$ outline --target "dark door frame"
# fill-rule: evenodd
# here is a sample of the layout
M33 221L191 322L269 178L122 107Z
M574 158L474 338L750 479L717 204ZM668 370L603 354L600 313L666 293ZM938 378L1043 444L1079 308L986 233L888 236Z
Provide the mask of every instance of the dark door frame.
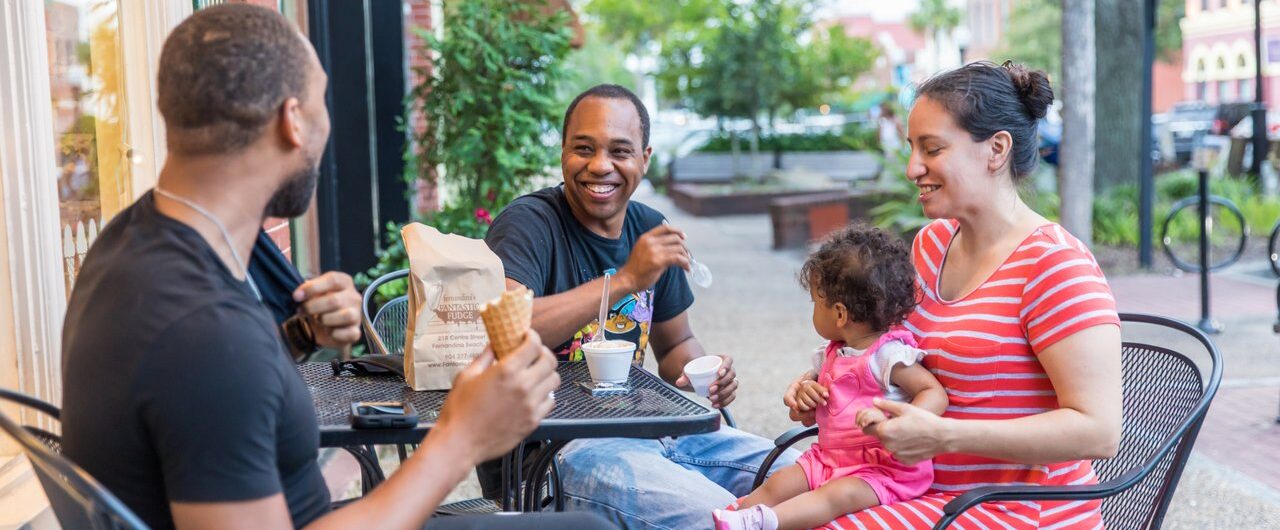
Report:
M340 270L354 275L376 264L376 252L383 247L387 222L405 222L409 216L409 202L403 174L403 156L407 136L400 126L406 91L406 67L402 3L397 0L307 0L309 37L330 79L326 98L332 125L328 144L322 160L316 199L320 270Z

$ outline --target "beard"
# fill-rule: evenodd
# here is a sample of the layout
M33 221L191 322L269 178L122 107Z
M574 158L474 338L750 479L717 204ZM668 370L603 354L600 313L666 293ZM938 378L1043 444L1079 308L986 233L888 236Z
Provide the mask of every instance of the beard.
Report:
M314 157L306 156L303 167L291 175L276 191L270 199L265 208L264 213L265 217L286 218L292 218L300 216L306 212L309 206L316 187L320 171L318 162Z

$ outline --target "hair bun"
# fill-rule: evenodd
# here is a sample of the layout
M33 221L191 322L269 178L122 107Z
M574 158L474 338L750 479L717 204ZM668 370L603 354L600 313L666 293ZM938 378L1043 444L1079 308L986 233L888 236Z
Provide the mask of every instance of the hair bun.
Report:
M1040 70L1029 70L1025 66L1007 60L1002 66L1008 74L1018 94L1019 99L1032 118L1037 120L1045 116L1054 96L1047 74Z

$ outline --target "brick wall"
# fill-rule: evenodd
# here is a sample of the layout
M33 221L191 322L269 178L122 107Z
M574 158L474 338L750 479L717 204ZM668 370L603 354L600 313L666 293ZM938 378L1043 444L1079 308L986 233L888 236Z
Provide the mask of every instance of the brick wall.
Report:
M433 27L431 17L431 0L406 0L409 11L405 21L406 53L410 70L407 78L410 90L424 81L423 77L418 71L424 68L429 69L431 65L430 57L426 52L426 43L417 34L417 28L430 31ZM428 183L424 179L418 179L415 183L413 209L418 216L440 210L440 205L437 187ZM419 112L414 112L410 117L410 124L415 132L420 133L425 129L425 117ZM410 143L409 148L415 147Z

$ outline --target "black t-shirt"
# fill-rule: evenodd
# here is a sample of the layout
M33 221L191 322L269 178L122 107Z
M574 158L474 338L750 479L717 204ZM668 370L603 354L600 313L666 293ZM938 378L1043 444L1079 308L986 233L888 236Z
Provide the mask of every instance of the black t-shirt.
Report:
M153 528L173 528L169 502L226 502L260 499L283 491L294 525L301 527L327 512L330 498L317 462L319 435L310 394L282 344L272 316L245 283L235 279L203 238L189 227L157 212L150 192L109 222L89 251L69 302L63 334L64 407L62 413L64 452L122 500Z
M260 230L251 253L248 271L262 295L262 302L270 311L277 324L282 324L298 312L298 304L292 299L292 293L303 283L303 279L297 270L265 232Z
M619 239L610 239L591 232L573 215L561 185L540 190L518 198L505 208L489 229L486 242L502 261L506 277L530 288L536 297L568 291L601 276L606 269L620 269L626 262L635 243L644 233L661 224L664 218L661 213L636 201L629 202ZM693 304L693 295L682 269L673 266L663 273L654 287L625 297L610 308L607 325L609 339L627 339L637 344L636 363L642 362L652 323L666 321L679 315ZM592 339L598 330L597 318L587 323L569 340L554 350L562 360L582 360L581 343Z

